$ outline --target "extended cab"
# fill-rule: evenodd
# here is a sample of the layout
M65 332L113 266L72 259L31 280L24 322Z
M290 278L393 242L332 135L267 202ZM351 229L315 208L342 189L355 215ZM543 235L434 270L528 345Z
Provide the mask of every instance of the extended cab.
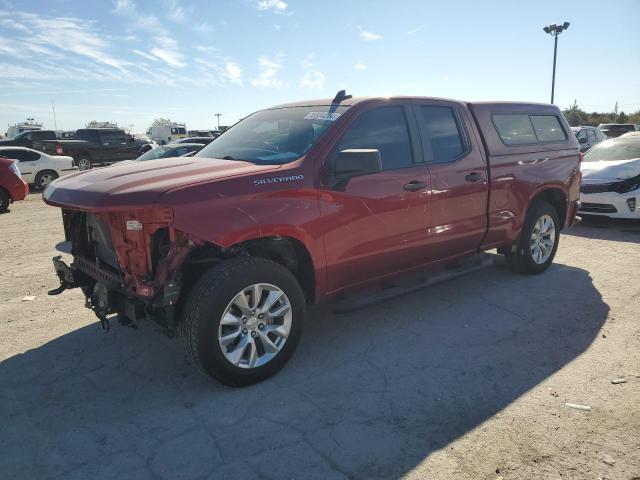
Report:
M268 377L280 369L293 352L301 334L306 303L325 301L347 291L369 287L428 266L442 265L496 247L516 272L535 274L543 272L554 259L561 230L574 222L580 185L580 154L577 140L559 109L554 105L518 103L471 103L431 98L351 98L341 92L332 100L308 101L271 108L251 114L191 158L174 158L77 174L52 183L44 193L46 203L62 208L66 239L72 243L73 263L68 267L58 256L53 262L61 283L51 294L81 286L91 307L105 327L111 314L119 313L121 320L134 321L152 314L170 331L177 331L187 351L213 376L227 384L246 385Z
M32 147L52 155L63 155L73 157L76 166L82 171L90 169L95 164L113 163L118 161L134 159L138 156L137 153L141 146L147 142L136 139L131 135L118 128L87 128L77 130L73 140L44 140L37 146Z
M0 141L0 147L7 146L19 146L38 150L42 150L42 141L57 141L57 136L55 130L31 130L29 131L25 131L19 134L12 139Z

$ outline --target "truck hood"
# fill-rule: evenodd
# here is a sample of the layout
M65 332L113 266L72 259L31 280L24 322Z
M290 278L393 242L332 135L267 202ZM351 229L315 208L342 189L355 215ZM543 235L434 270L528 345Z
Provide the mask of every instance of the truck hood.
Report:
M581 165L582 178L589 183L598 183L598 181L603 181L622 180L634 177L640 174L640 158L627 160L612 161L583 162Z
M52 182L46 189L43 195L44 201L50 205L88 210L139 208L156 203L162 195L173 189L203 182L216 181L226 178L251 174L279 169L281 165L257 165L247 162L216 159L201 157L177 157L150 161L145 161L96 169L69 175Z

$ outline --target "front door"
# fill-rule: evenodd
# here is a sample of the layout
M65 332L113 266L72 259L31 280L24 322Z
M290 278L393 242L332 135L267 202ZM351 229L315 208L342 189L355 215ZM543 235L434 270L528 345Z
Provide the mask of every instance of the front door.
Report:
M326 254L329 289L333 291L355 285L362 282L420 265L423 261L427 233L426 214L429 185L429 170L422 160L421 148L417 140L417 133L410 105L395 101L388 106L369 109L361 113L338 142L328 160L329 171L338 151L349 149L377 149L381 154L382 172L351 178L346 185L326 192L326 202L322 202L324 224L328 230L324 237Z
M433 261L473 252L480 246L487 230L488 175L484 153L472 120L467 109L454 102L440 101L415 102L414 107L422 141L425 159L428 163L431 175L431 182L428 225L429 229L428 250L429 259Z

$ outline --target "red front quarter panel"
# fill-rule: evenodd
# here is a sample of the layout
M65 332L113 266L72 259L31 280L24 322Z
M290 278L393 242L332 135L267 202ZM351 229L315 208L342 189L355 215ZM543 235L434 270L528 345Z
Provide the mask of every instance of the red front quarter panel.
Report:
M302 158L277 170L255 175L227 179L223 182L208 182L173 190L162 196L161 203L172 208L174 217L172 227L196 241L203 241L227 248L247 240L276 236L291 237L304 245L311 257L315 268L316 292L324 292L325 287L324 258L322 235L325 230L319 209L319 196L321 192L313 188L312 162L305 163ZM274 183L261 183L261 180L272 181L274 179L283 179Z
M0 157L0 188L4 188L9 194L13 202L23 200L28 195L29 191L28 185L22 178L18 176L8 167L15 162L13 160L2 157Z

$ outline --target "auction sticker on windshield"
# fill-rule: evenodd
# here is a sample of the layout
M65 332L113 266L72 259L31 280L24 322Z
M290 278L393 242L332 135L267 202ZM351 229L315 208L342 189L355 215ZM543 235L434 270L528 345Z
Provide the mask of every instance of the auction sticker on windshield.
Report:
M335 121L342 113L332 112L333 113L327 112L310 112L303 118L305 119L314 120Z

